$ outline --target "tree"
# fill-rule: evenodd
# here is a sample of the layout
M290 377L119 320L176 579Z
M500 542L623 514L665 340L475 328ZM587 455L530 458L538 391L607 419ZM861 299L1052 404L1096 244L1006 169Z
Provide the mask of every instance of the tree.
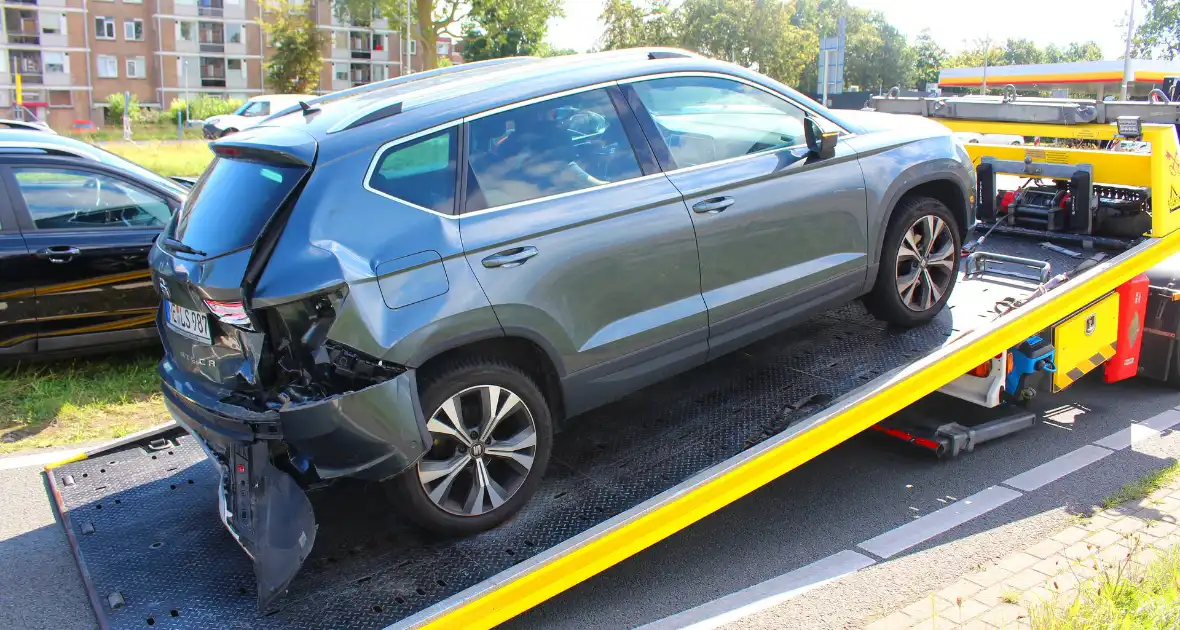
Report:
M1104 56L1100 46L1094 40L1080 43L1071 43L1064 52L1065 61L1095 61L1102 60Z
M775 0L687 0L678 10L678 23L682 24L681 44L708 56L726 60L755 69L784 83L797 84L804 69L814 61L818 52L818 40L814 34L794 26L791 22L795 9L794 4Z
M600 19L604 26L603 31L598 43L601 50L611 50L643 46L680 46L679 36L680 26L677 21L678 15L670 9L668 0L638 0L643 4L637 4L631 0L606 0Z
M463 55L466 61L535 54L546 34L549 19L564 14L559 0L473 0L464 25L465 45Z
M1000 59L997 65L1018 65L1043 63L1045 56L1043 51L1039 49L1035 43L1026 39L1015 39L1009 38L1005 43L999 47Z
M917 56L897 29L888 23L883 14L849 6L848 0L798 0L793 22L796 26L813 32L820 36L831 36L837 33L839 20L844 19L846 36L844 84L871 88L910 85L917 62ZM801 84L808 92L818 83L819 64L818 56L803 72Z
M1136 30L1132 43L1132 53L1134 57L1148 59L1174 59L1180 51L1180 0L1141 0L1147 14Z
M423 59L423 65L427 70L438 67L436 44L439 37L444 34L453 37L459 36L451 30L464 17L460 10L469 7L470 3L463 0L414 0L410 13L410 35L421 42L416 54ZM367 24L367 15L375 15L388 20L391 28L395 29L406 21L406 13L405 0L332 0L334 11L339 15L355 16L354 20L358 25Z
M915 67L914 76L918 90L924 90L927 84L938 82L940 70L944 67L948 58L948 52L936 43L930 34L929 30L923 30L916 39L913 48L915 55Z
M326 41L326 34L317 28L314 21L310 19L304 4L293 4L287 0L263 0L264 18L259 20L260 27L267 34L275 50L266 61L266 82L268 88L278 93L301 94L311 93L318 88L323 65L322 51Z

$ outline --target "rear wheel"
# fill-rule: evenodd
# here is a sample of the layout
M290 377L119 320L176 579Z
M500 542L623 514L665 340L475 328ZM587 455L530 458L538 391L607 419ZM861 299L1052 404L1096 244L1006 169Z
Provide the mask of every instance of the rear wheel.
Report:
M471 359L457 362L437 372L423 386L421 399L432 441L431 448L415 466L390 481L390 490L408 517L426 529L449 535L469 535L497 526L517 512L533 495L546 467L552 444L552 424L549 408L540 389L527 375L509 364L492 359Z
M229 128L221 132L220 137L224 138L225 137L237 132L238 130L234 128Z
M901 326L916 326L930 321L944 306L955 284L960 258L960 227L950 210L939 200L927 197L911 197L902 201L894 213L885 236L877 277L873 290L865 299L866 307L879 319Z

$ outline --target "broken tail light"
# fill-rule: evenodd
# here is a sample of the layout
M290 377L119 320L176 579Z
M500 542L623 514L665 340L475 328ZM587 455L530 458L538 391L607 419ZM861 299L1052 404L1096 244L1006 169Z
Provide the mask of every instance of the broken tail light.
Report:
M241 301L224 301L204 300L205 304L214 316L223 323L248 330L253 331L254 329L244 305Z

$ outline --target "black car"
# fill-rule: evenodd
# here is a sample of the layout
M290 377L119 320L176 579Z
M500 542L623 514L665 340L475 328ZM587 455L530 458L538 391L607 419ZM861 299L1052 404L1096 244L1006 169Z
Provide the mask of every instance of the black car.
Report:
M157 301L146 259L153 242L184 200L189 184L161 176L113 154L75 139L34 131L6 130L0 138L0 360L71 353L154 342L158 339L153 323Z

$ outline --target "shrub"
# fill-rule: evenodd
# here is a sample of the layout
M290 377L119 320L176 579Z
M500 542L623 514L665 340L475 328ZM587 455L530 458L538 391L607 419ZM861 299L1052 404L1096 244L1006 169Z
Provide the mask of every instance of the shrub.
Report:
M115 124L121 124L125 108L124 97L124 93L113 93L108 96L107 101L106 115L109 122ZM138 100L135 95L131 95L129 106L126 110L130 112L133 121L136 119L140 109Z
M167 117L171 122L176 123L179 115L187 110L188 104L185 99L175 98L170 102Z
M237 99L229 99L217 97L209 97L201 95L193 99L189 104L191 118L197 120L202 120L214 116L232 113L242 105L242 101Z

